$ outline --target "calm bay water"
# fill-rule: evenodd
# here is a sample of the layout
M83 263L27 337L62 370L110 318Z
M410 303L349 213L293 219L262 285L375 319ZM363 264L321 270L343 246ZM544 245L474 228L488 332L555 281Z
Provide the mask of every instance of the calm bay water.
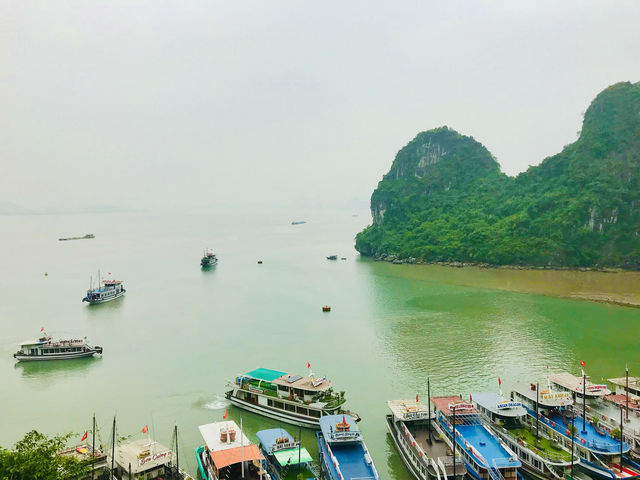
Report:
M347 391L348 406L364 418L360 425L382 478L409 479L385 432L386 399L426 397L426 378L430 376L434 394L459 393L496 388L499 376L505 385L518 378L541 380L547 368L578 372L578 360L584 360L593 379L623 375L625 363L635 375L640 373L640 310L521 292L559 293L563 295L612 288L632 296L640 291L638 275L516 272L424 266L400 266L360 259L353 249L353 236L370 220L366 213L356 217L344 213L309 217L306 225L291 226L288 215L134 214L0 217L0 391L2 398L0 445L10 446L31 428L49 433L76 432L80 436L89 426L95 411L103 443L108 443L113 415L117 414L119 436L137 435L146 423L157 440L168 445L174 423L180 427L182 462L195 474L194 448L201 442L196 425L220 420L225 410L253 436L257 430L275 425L269 420L229 407L224 399L225 383L236 375L260 366L305 374L308 361L315 373L327 375L339 390ZM40 364L16 364L11 356L22 340L38 336L41 325L53 336L84 336L105 349L103 358ZM125 282L125 298L91 308L80 301L98 268ZM205 246L214 248L220 259L219 267L205 273L198 264ZM95 233L96 239L58 242L57 237ZM312 431L304 430L303 443L314 453L316 449ZM346 261L326 261L330 253L348 257ZM332 313L322 314L321 305L332 305Z

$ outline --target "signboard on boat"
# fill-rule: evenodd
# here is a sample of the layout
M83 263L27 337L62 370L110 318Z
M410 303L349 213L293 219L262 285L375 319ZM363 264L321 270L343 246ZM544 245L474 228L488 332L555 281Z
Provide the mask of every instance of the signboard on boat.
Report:
M171 451L165 451L163 452L147 456L143 458L138 461L139 466L142 466L152 461L157 461L161 459L163 459L171 454ZM160 463L164 463L166 462L162 462Z
M249 384L248 389L251 391L258 393L263 393L263 390L255 387Z
M570 400L571 396L572 395L568 392L555 392L551 393L541 393L540 398L541 396L541 400L562 400L566 401Z
M452 412L455 408L456 411L467 410L472 410L475 408L473 404L465 403L451 403L447 406Z
M502 401L504 402L499 402L496 406L497 409L501 409L518 408L523 406L520 402L506 401Z
M326 381L326 376L322 376L324 377L319 377L312 380L312 383L313 387L317 387L318 386Z

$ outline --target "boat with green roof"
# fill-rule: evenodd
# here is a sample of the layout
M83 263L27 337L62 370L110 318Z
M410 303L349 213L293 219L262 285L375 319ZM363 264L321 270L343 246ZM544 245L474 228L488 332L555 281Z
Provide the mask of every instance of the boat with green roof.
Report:
M226 392L226 398L238 407L267 417L299 426L316 429L320 428L319 420L322 416L348 413L358 420L358 416L343 409L346 400L344 392L335 392L331 382L324 376L318 376L314 375L308 363L309 374L304 376L263 368L259 368L238 376L227 385L232 389Z
M318 476L313 469L313 459L307 449L302 446L300 440L293 437L285 430L281 428L270 429L258 431L256 435L259 441L259 447L266 459L267 470L273 480L315 480Z

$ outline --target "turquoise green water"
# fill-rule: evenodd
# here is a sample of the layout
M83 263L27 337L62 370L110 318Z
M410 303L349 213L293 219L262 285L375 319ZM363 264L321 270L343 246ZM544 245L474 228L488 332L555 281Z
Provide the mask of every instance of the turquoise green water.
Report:
M92 412L97 415L101 439L107 443L113 414L118 416L119 436L138 435L146 423L157 440L168 445L174 423L180 427L182 462L195 474L194 447L200 443L197 425L221 419L226 408L252 438L257 430L275 426L272 421L229 407L224 400L225 383L236 375L260 366L305 374L307 361L316 373L328 376L340 390L347 390L348 406L362 416L361 428L382 478L405 479L409 478L386 435L384 420L387 399L426 397L426 380L429 375L435 395L496 388L498 376L506 387L513 379L541 380L546 370L579 372L579 360L584 360L593 379L623 375L625 363L635 375L640 373L640 309L497 290L490 271L394 265L359 259L352 246L354 234L369 220L366 214L356 217L346 213L310 217L305 225L291 226L288 216L237 216L207 213L163 216L142 214L0 217L0 234L3 257L0 267L0 390L2 401L0 444L8 446L32 428L50 433L74 431L80 436L90 425ZM55 336L88 336L90 342L104 347L103 358L42 364L16 364L11 356L22 340L37 336L42 325ZM125 281L126 297L94 308L81 303L90 278L99 269ZM198 267L203 248L214 247L221 261L215 269L206 273ZM95 233L95 240L57 242L57 237ZM527 290L527 279L509 278L510 290ZM303 443L315 455L313 432L304 430ZM558 289L565 289L573 279L558 275ZM348 257L346 261L326 261L330 253ZM330 314L320 312L324 304L332 305ZM281 425L297 436L297 428Z

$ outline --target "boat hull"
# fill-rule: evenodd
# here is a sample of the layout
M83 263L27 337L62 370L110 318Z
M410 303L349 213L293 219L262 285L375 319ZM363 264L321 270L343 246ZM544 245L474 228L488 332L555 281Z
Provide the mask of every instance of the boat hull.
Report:
M232 391L226 394L227 399L236 406L245 410L270 418L288 423L294 425L314 429L320 429L319 419L307 419L302 417L289 415L285 412L275 410L261 405L257 405L240 399L232 395Z
M86 352L68 353L64 354L44 355L32 355L14 354L14 358L19 361L44 361L61 360L65 360L83 358L90 357L96 355L101 355L101 351L94 350Z
M409 459L398 437L399 433L392 421L387 418L387 429L393 441L394 445L406 467L412 475L412 476L418 480L425 480L437 478L434 472L429 471L428 474L421 473Z

